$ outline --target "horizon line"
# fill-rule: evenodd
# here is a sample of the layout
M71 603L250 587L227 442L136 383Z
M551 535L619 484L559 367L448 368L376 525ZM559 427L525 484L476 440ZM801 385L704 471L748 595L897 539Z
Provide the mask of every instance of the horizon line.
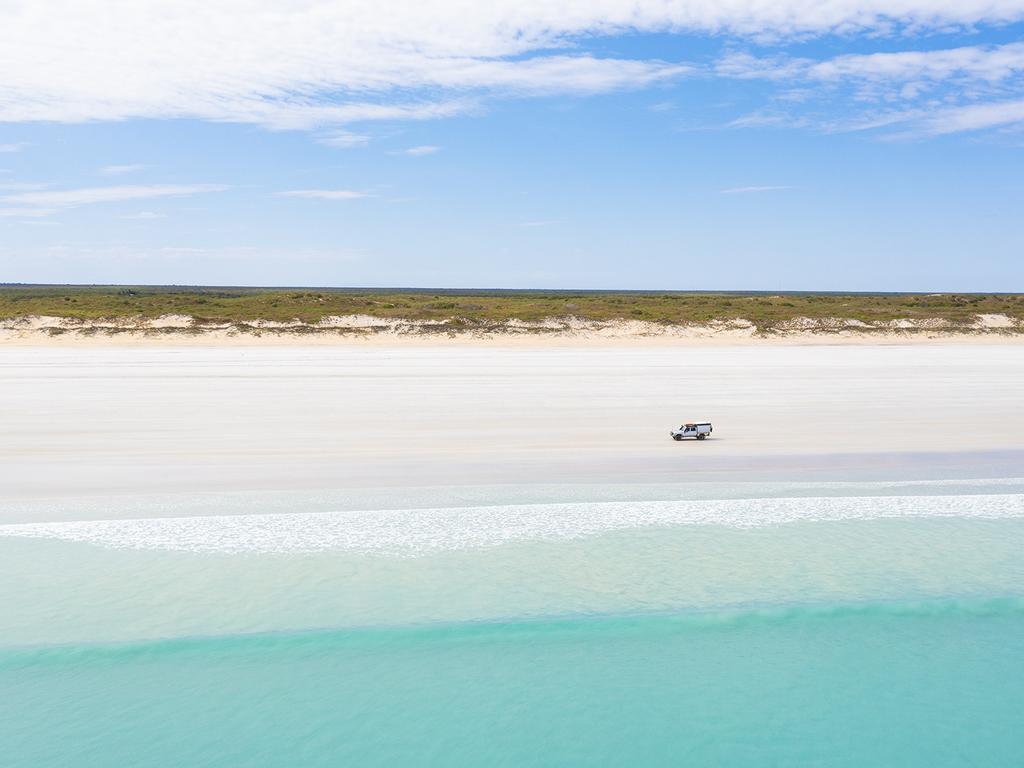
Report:
M60 289L66 288L103 289L157 289L189 291L231 290L254 291L315 291L338 292L476 294L480 293L579 294L676 294L699 295L790 295L913 296L958 295L973 295L1015 296L1024 295L1024 291L930 290L886 290L746 289L608 288L547 288L543 287L525 288L479 287L467 288L395 286L326 286L304 285L250 285L170 283L54 283L0 282L0 290L22 288Z

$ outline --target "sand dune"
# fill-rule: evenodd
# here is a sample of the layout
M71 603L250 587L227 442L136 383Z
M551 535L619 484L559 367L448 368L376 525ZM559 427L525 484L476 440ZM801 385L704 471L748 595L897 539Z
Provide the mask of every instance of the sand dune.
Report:
M856 319L837 317L799 317L779 323L769 331L760 331L752 322L742 319L718 320L705 324L677 325L635 320L587 320L571 316L532 322L513 320L486 325L374 317L367 315L330 316L316 323L255 320L248 322L200 322L187 315L166 315L156 318L121 318L105 320L81 320L67 317L33 316L0 320L0 344L108 345L221 345L340 344L433 345L442 340L449 344L538 346L575 344L583 346L616 345L626 341L644 345L805 344L923 343L946 342L1024 343L1024 328L1018 320L1001 314L979 314L971 321L958 324L939 318L886 320L871 324Z

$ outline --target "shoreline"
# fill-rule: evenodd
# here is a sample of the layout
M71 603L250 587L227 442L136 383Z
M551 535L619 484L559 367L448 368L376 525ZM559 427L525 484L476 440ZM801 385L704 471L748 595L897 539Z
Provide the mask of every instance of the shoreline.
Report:
M400 471L387 476L365 464L361 476L322 478L309 475L289 481L218 485L193 474L189 484L167 482L146 488L122 484L104 487L46 488L12 487L5 495L5 507L0 513L0 525L65 522L281 514L297 510L309 513L361 512L473 507L664 502L683 499L723 501L814 498L833 495L872 496L906 496L946 494L1024 493L1024 477L1020 477L1024 450L974 451L958 451L753 455L710 457L681 477L673 473L667 457L616 471L615 463L606 459L591 468L555 460L540 468L517 462L502 473L485 464L473 475L443 474L438 462L419 472L408 459L400 459Z

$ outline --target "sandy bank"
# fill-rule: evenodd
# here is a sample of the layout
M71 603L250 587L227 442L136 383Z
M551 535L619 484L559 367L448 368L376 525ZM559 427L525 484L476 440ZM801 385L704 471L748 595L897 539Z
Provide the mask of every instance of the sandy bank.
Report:
M424 345L448 344L538 346L592 346L628 344L655 345L862 344L979 343L1024 343L1024 323L1005 315L980 314L971 323L955 324L939 319L898 319L870 324L855 319L798 317L763 331L747 320L721 320L702 325L670 325L634 320L598 321L567 317L534 322L515 320L492 324L468 323L455 318L444 321L416 321L356 315L328 317L315 324L258 320L242 323L208 323L183 315L167 315L153 319L81 320L61 317L37 316L0 320L0 345L48 344L63 345L309 345Z

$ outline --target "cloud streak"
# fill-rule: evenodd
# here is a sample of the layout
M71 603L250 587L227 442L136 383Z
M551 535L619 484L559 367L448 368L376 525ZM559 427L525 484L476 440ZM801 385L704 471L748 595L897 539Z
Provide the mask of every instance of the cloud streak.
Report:
M370 197L373 196L365 192L343 189L307 189L303 190L292 190L281 192L281 196L310 199L335 200L350 200Z
M227 186L218 184L202 184L182 185L164 184L162 185L129 185L26 192L10 195L0 195L0 202L11 204L45 207L71 207L92 204L164 197L184 196L210 192L226 191Z
M390 154L411 156L416 157L434 154L440 151L442 147L430 145L421 145L391 152Z
M938 110L915 120L912 127L921 132L931 135L938 135L1011 126L1024 125L1024 99L1018 100L964 106Z
M774 111L761 111L732 120L729 127L744 127L813 125L827 131L865 131L897 128L902 136L923 136L979 130L1022 123L1019 97L1024 88L1024 42L1001 45L846 55L824 60L781 57L756 57L740 52L721 59L712 67L714 76L748 80L763 80L781 88ZM820 115L831 104L854 113L828 118ZM800 96L787 101L787 92Z
M902 83L909 81L945 82L952 79L969 80L995 84L1024 73L1024 42L997 46L971 46L936 50L851 54L820 61L803 58L772 57L758 58L746 53L736 53L716 62L715 73L728 77L744 79L763 79L780 81L807 80L823 82L866 81Z
M28 207L4 207L0 206L0 218L11 218L15 217L22 218L37 218L47 216L55 212L55 209L38 208Z
M321 136L318 140L318 142L327 146L345 149L349 149L364 146L368 144L371 138L369 135L340 130Z
M106 176L114 176L128 174L145 170L148 166L144 164L123 164L119 165L108 165L99 169L99 174Z
M197 0L123 2L111 13L109 0L10 0L0 29L0 121L84 121L138 118L188 118L261 124L272 128L321 129L364 121L426 119L469 113L494 96L583 95L646 87L694 73L684 62L593 56L579 51L582 40L631 33L697 33L757 39L863 32L878 35L903 30L964 28L983 23L1004 23L1024 18L1023 0L834 0L830 2L734 0L570 0L556 4L541 0L498 0L469 4L452 0L349 0L345 2L318 0L284 4L270 0L208 2Z
M217 184L203 184L181 185L164 184L160 185L128 185L57 190L45 189L41 191L24 191L13 194L0 194L0 217L40 218L68 209L86 205L168 197L178 197L227 190L228 186ZM145 217L155 217L157 213Z

